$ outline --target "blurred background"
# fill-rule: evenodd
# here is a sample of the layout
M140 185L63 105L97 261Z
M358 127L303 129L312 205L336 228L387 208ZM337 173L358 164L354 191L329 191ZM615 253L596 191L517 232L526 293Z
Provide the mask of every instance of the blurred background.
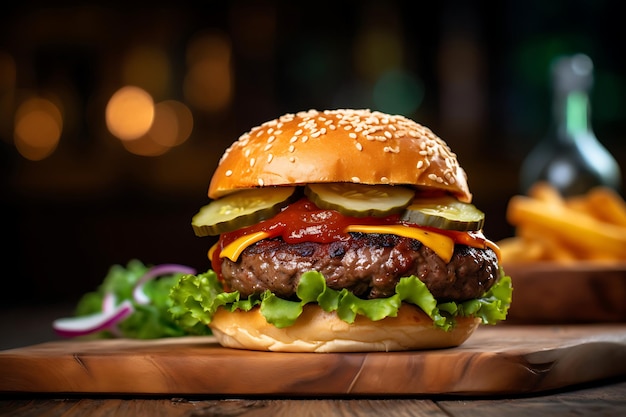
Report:
M347 107L366 108L405 115L432 128L451 145L469 176L475 204L487 213L486 234L496 241L513 233L504 216L508 199L519 191L519 168L523 159L547 131L551 116L550 63L557 55L584 52L595 64L595 82L591 98L593 127L599 139L626 171L626 56L623 43L626 35L621 2L608 0L445 1L415 3L408 1L319 1L306 6L299 2L245 1L161 2L143 3L108 1L58 2L27 0L0 5L0 174L2 269L0 308L24 311L37 306L72 305L82 293L95 289L112 264L125 264L134 257L150 264L169 262L183 263L204 271L210 266L205 254L212 241L195 237L189 221L200 206L206 204L209 179L224 148L251 127L290 111Z

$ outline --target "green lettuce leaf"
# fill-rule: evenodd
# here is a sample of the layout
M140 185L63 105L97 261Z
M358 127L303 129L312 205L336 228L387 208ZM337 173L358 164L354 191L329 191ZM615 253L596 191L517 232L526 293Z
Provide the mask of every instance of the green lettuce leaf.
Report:
M134 310L132 314L118 324L117 329L122 337L141 339L182 336L186 334L188 330L180 325L173 319L169 310L172 306L172 301L169 295L170 291L182 274L175 274L163 276L145 283L143 291L149 300L149 304L139 304L134 301L133 290L139 279L148 271L149 267L138 260L130 260L126 266L118 265L111 266L101 285L94 291L85 294L79 299L75 312L75 316L83 316L101 312L104 298L106 293L114 293L117 305L125 300L131 300ZM101 331L91 336L98 338L106 338L114 336L110 331ZM205 325L201 330L204 334L211 333Z
M251 296L242 300L238 292L225 292L214 271L210 270L205 273L197 275L184 275L172 288L170 294L172 306L169 310L174 318L182 327L194 332L200 327L207 327L219 306L233 312L237 309L248 311L257 305L268 322L280 328L292 325L300 315L306 303L316 303L327 312L336 311L340 318L349 323L353 323L357 315L362 315L374 321L396 316L402 302L412 303L420 308L432 319L435 326L445 330L451 329L455 324L455 316L473 316L482 318L483 324L494 324L506 318L511 299L512 289L510 277L504 276L488 291L480 298L460 303L450 302L438 303L423 282L414 276L402 278L396 286L395 294L387 298L364 300L344 289L339 291L328 288L322 274L315 271L306 272L301 277L296 290L297 300L285 300L266 290L261 296Z

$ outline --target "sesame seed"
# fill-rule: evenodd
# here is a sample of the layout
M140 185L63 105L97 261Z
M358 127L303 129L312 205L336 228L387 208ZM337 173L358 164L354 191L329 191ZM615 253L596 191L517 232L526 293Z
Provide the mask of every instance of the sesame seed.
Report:
M259 178L258 181L259 186L263 186L264 184L264 183L263 179Z
M268 164L275 159L273 141L288 141L287 156L289 162L296 162L295 145L301 141L303 144L314 138L319 138L333 130L343 129L354 142L355 148L360 151L372 141L379 141L385 153L400 153L401 140L417 140L415 152L420 153L414 165L421 173L433 164L433 160L443 160L445 167L440 177L435 175L431 180L447 184L454 183L459 165L453 152L447 147L442 146L442 140L429 129L401 115L390 115L368 109L354 110L348 109L326 110L322 112L312 109L295 113L286 114L274 120L266 122L241 135L237 141L226 150L218 162L226 161L231 150L240 150L252 168L257 162L252 158L254 146L265 152L265 156L258 160ZM391 183L389 178L380 176L380 183ZM361 182L361 178L353 177L353 182ZM230 176L235 175L230 169L225 175ZM262 141L254 144L256 136ZM286 138L278 137L280 133Z
M443 183L443 179L440 177L434 174L429 174L428 177L430 180L435 181L439 183Z
M225 172L225 176L229 177L232 176L233 172L232 170L228 170Z

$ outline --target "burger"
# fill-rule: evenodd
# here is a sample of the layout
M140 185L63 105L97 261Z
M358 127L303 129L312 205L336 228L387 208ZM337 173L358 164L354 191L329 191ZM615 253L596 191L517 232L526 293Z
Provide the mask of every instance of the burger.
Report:
M209 184L209 201L191 220L196 235L217 238L207 254L212 267L206 273L183 276L171 292L173 316L188 329L208 327L223 347L269 351L310 352L391 351L455 347L467 340L479 324L494 324L505 319L511 300L511 282L500 267L498 247L483 235L484 214L473 205L466 174L448 145L429 129L405 117L375 111L347 109L290 113L251 129L236 140L223 154Z

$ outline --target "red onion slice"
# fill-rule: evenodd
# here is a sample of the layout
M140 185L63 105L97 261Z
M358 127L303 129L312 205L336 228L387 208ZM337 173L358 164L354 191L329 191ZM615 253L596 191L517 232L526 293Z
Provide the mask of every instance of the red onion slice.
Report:
M134 309L130 300L126 300L112 310L105 312L98 313L86 316L63 318L53 321L53 327L57 334L64 337L73 337L82 336L108 329L124 319L133 313Z
M115 294L112 292L108 292L104 295L103 299L102 308L102 312L107 313L111 312L115 309L115 305L117 300Z
M102 309L102 313L107 314L112 313L116 308L117 299L116 295L112 292L106 292L103 298ZM118 323L113 323L108 329L114 337L122 337L122 333L118 327Z
M135 302L140 305L148 304L150 301L143 291L144 284L150 280L160 276L178 273L187 274L196 274L196 270L187 266L176 264L161 264L151 268L138 280L133 291L133 297Z

